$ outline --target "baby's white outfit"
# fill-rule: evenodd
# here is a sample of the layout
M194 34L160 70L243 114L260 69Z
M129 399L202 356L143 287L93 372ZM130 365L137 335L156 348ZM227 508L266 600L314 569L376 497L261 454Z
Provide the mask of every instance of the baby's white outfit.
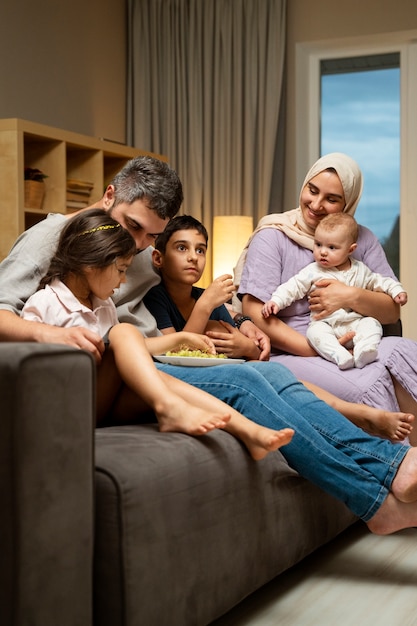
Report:
M362 368L377 358L378 345L382 336L382 327L377 319L370 317L364 317L351 309L341 308L322 320L315 320L313 314L306 335L309 342L322 357L337 364L340 369L348 369L352 367ZM289 280L277 287L271 298L278 306L280 310L309 294L315 289L315 283L322 279L335 279L348 285L386 293L393 298L405 290L399 282L371 271L364 263L352 258L350 268L342 271L333 268L325 269L321 267L315 262L308 265ZM354 331L355 335L350 346L353 344L353 356L345 347L340 345L338 338L350 331Z

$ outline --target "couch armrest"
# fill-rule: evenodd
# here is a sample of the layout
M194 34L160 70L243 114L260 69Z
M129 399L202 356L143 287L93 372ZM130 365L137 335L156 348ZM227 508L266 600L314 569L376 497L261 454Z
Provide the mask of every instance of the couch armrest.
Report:
M0 571L0 621L2 625L70 626L92 624L93 504L94 366L93 358L88 353L57 345L24 343L0 343L0 492L1 496L0 539L1 566Z

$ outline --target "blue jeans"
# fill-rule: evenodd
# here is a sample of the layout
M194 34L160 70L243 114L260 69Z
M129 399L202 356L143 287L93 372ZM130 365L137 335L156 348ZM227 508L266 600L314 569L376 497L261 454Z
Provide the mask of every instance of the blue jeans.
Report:
M280 364L269 362L250 362L240 365L228 365L212 367L184 367L156 364L158 368L171 375L205 391L222 400L256 423L278 430L289 426L296 431L292 441L280 450L288 463L303 476L346 504L351 511L366 522L373 517L387 496L398 468L409 448L405 445L397 444L368 435L319 399L298 381L289 370Z

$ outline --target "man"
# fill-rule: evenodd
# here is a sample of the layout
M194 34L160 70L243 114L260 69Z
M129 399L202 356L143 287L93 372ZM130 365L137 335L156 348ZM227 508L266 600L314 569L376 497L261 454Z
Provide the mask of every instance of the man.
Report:
M164 229L169 220L177 214L183 200L182 184L177 174L165 162L149 157L139 157L128 162L107 187L102 199L91 206L108 210L112 217L130 232L136 243L138 253L128 272L129 280L114 298L120 321L129 322L137 326L145 336L154 336L158 333L155 321L142 303L142 298L151 287L159 282L159 278L152 268L151 256L152 252L151 244ZM18 316L27 298L37 290L40 279L46 271L62 227L72 215L52 214L19 237L7 258L0 265L0 340L60 343L87 350L99 361L104 350L102 339L83 328L64 329L42 324L29 323ZM269 352L269 339L250 322L243 322L241 331L262 346L262 352L266 357Z

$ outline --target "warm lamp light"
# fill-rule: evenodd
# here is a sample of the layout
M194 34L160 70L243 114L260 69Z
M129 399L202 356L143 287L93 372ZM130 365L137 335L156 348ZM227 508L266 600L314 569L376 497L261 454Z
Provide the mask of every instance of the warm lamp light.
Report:
M233 215L220 215L214 217L213 228L213 278L216 278L223 274L232 274L241 253L253 231L253 219L251 216Z

